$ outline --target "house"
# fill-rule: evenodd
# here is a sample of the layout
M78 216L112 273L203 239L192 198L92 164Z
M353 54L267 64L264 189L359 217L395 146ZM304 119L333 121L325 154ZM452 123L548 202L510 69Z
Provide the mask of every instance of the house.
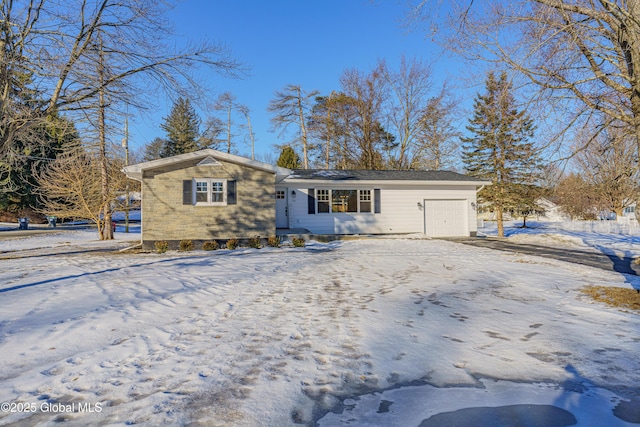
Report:
M536 205L540 208L540 212L536 212L536 216L534 217L537 221L541 221L558 222L566 220L567 216L563 213L561 207L552 201L544 197L541 197L536 200Z
M476 232L476 188L490 183L449 171L393 171L291 170L210 149L128 166L123 169L127 176L142 183L141 225L143 248L152 248L155 241L164 240L175 243L185 239L200 241L276 235L276 229L303 229L314 234L366 234L421 233L434 237L457 236L474 236Z

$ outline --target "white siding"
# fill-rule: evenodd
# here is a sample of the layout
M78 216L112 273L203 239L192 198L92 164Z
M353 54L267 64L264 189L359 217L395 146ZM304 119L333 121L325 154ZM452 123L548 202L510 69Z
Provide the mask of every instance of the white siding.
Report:
M404 185L400 183L370 183L362 182L348 184L340 183L329 184L319 183L310 180L301 184L288 182L290 224L290 228L304 228L315 234L381 234L404 233L423 233L425 228L424 200L461 200L461 205L466 207L465 219L468 223L465 234L476 233L477 227L475 207L476 203L476 187L473 183L466 185ZM381 213L322 213L308 214L308 188L321 189L380 189ZM292 190L297 194L292 197Z

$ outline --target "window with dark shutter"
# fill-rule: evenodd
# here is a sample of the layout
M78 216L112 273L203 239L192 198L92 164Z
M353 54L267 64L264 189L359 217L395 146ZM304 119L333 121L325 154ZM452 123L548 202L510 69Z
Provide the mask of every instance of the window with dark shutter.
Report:
M183 205L192 205L193 203L192 182L194 181L190 180L183 180Z
M230 180L228 181L227 182L227 204L237 204L237 196L236 181L234 180Z
M374 212L377 213L381 213L381 190L379 189L374 189Z
M315 189L308 189L308 214L315 214Z

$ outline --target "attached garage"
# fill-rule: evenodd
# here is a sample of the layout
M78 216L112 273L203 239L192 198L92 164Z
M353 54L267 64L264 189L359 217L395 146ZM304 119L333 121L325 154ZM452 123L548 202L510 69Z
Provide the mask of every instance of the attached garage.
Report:
M469 236L469 224L467 208L467 204L465 200L428 200L424 199L424 233L431 237L446 237Z

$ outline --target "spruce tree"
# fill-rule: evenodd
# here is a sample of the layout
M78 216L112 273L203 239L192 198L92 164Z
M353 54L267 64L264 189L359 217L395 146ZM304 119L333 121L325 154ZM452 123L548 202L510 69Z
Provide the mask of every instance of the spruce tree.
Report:
M537 180L540 163L539 157L531 141L535 128L531 119L524 111L518 110L507 75L503 71L497 79L494 73L489 72L486 82L485 94L477 94L474 103L474 114L466 128L472 136L461 138L463 145L463 162L469 175L491 181L492 185L485 187L479 194L480 200L489 204L493 209L496 215L499 237L504 237L503 213L519 205L522 192L517 190L524 184L532 184Z
M169 115L164 118L164 122L161 126L167 135L165 144L161 153L161 157L167 157L197 151L199 148L198 141L200 134L199 126L201 121L195 110L188 99L180 97L175 102Z
M292 169L298 169L301 165L300 158L293 148L287 145L282 148L281 153L277 161L277 166Z

